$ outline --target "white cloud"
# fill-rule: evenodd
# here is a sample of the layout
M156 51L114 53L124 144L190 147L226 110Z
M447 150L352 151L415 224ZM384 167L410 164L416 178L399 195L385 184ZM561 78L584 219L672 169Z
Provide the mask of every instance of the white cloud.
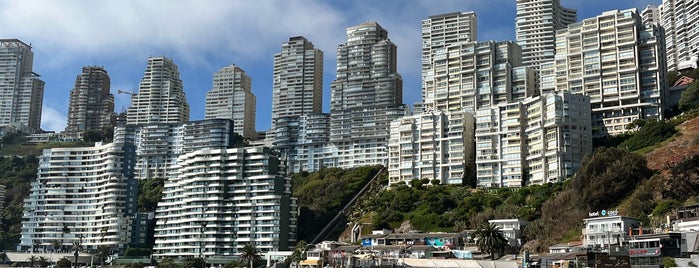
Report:
M53 131L60 132L64 130L66 126L67 122L67 118L60 112L58 110L51 107L44 106L42 110L41 128L46 131Z

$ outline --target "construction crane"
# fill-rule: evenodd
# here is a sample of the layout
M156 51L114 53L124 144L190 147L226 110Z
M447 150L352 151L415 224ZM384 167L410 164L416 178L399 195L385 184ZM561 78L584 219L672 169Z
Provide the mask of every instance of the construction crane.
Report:
M120 94L125 94L129 95L133 98L134 95L136 95L136 93L132 92L125 91L121 90L117 90L117 93ZM126 109L122 106L122 113L126 113Z

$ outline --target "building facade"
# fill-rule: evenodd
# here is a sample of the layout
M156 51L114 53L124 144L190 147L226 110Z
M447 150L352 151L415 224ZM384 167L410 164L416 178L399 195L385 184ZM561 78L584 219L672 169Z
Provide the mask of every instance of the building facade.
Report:
M123 144L114 143L106 144L97 143L91 147L45 149L39 159L39 166L37 174L37 180L31 183L30 193L24 203L20 244L17 251L46 252L56 249L54 243L56 242L64 248L69 248L75 242L80 242L85 250L95 250L100 246L106 245L115 250L125 250L130 241L130 228L131 219L136 209L136 195L139 187L132 174L133 160Z
M132 101L127 113L127 124L134 125L143 125L155 123L183 123L189 121L190 109L184 91L182 82L179 76L178 68L172 60L165 57L149 57L144 76L141 80L138 93L132 93Z
M638 118L662 119L665 108L665 96L667 88L665 57L662 29L655 24L641 24L641 18L634 9L620 11L616 10L606 12L596 17L586 19L556 33L556 60L542 65L541 92L564 91L590 96L594 135L600 137L625 133L627 125Z
M665 32L665 42L667 65L668 70L680 70L693 67L697 69L697 63L699 60L699 29L696 24L699 24L699 1L695 0L663 0L660 6L660 22Z
M566 8L560 5L560 0L516 0L516 40L522 49L523 65L538 69L542 63L550 61L554 59L556 41L553 33L557 30L565 28L568 25L577 21L577 13L575 10Z
M38 78L41 76L33 72L33 59L34 55L31 46L17 39L0 39L0 103L0 127L24 131L31 133L40 131L44 89L44 82Z
M179 159L176 176L166 181L164 188L164 197L158 205L156 219L154 256L159 258L172 257L180 258L187 257L232 257L240 253L245 244L253 243L262 253L272 251L287 250L296 238L296 200L291 195L291 178L287 177L284 164L268 148L258 147L205 150L199 150L181 155Z
M153 124L138 126L131 125L119 126L115 128L114 142L123 143L133 147L135 161L134 166L135 179L169 178L175 175L177 159L181 154L197 150L208 149L228 148L242 144L242 137L233 132L233 122L228 119L209 119L185 123Z
M114 102L114 97L110 92L110 78L107 72L103 67L93 66L83 67L81 74L77 76L74 88L70 91L69 108L67 116L67 125L64 132L65 135L77 138L82 138L84 133L89 130L96 131L100 131L105 128L113 128L115 123Z
M388 31L374 21L347 28L347 42L338 46L337 53L337 75L331 86L330 128L330 143L337 148L337 162L339 166L344 168L387 163L387 147L390 122L406 114L406 108L402 103L402 79L397 70L397 47L388 38Z
M522 66L521 48L512 41L497 42L493 41L484 41L482 42L468 42L455 44L439 50L433 54L432 74L433 82L425 81L424 104L427 110L457 111L462 110L473 112L479 109L490 107L520 99L536 94L537 81L535 70Z
M474 118L472 113L461 111L450 112L432 111L416 115L403 117L392 122L389 142L388 161L389 185L397 183L409 184L412 179L421 179L438 180L440 184L462 184L465 173L474 172L474 161L475 157L474 144Z
M637 219L616 215L609 215L607 211L603 210L603 215L598 213L596 217L593 217L584 219L584 229L582 230L583 240L583 245L589 248L596 248L609 250L612 246L617 247L627 244L632 238L631 234L640 227L640 223Z
M272 121L271 130L276 129L276 122L279 118L291 116L298 116L306 114L317 114L322 112L323 61L323 52L319 49L315 48L313 44L302 36L290 38L288 42L282 44L281 52L274 55L273 93L272 96Z
M213 88L207 92L206 96L205 119L231 119L234 123L234 131L247 139L255 140L257 135L255 128L256 99L251 90L252 79L241 68L235 65L232 65L222 68L213 76Z
M498 105L492 108L479 110L476 114L475 146L476 150L476 174L478 187L519 187L527 185L561 182L575 173L585 154L591 153L592 141L589 97L567 93L558 93L528 98L521 101Z
M330 114L318 113L320 114L308 114L297 116L282 117L277 120L276 128L272 130L275 134L273 147L281 153L282 159L286 159L288 171L292 173L297 173L303 171L313 172L319 170L320 168L328 166L327 162L331 156L327 145L329 141L330 125Z
M442 54L444 49L448 46L464 42L477 41L477 18L475 12L453 12L449 13L431 16L429 18L422 20L422 94L423 92L422 100L424 104L425 98L424 93L434 91L433 87L435 86L434 75L434 58L435 54Z

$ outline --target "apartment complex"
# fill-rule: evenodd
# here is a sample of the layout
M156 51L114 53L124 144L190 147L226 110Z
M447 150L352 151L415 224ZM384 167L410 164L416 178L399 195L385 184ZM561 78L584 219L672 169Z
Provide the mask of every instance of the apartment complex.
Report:
M422 101L425 102L425 98L424 93L434 91L433 87L435 86L433 65L435 54L442 54L448 46L464 42L477 41L477 18L475 12L453 12L432 16L422 21Z
M479 109L494 106L534 95L537 91L537 82L535 70L522 66L522 55L520 46L511 41L484 41L482 42L466 42L454 44L440 50L433 54L432 75L434 84L428 81L426 89L424 103L426 110L458 111L463 110L474 112Z
M276 128L273 130L275 134L273 145L274 149L280 151L282 159L286 159L288 172L297 173L303 171L316 171L325 166L334 166L331 155L331 151L328 147L330 128L330 114L319 113L317 114L307 114L298 116L282 117L276 121Z
M288 42L282 44L281 52L274 55L273 93L272 98L272 121L271 130L276 129L276 120L283 117L298 116L306 114L317 114L322 112L323 55L322 51L314 47L312 43L302 36L291 37Z
M16 130L20 130L32 133L40 131L44 89L44 82L38 78L41 76L33 72L33 54L31 46L17 39L0 39L0 128L8 128Z
M347 42L338 46L337 53L337 70L336 79L332 82L331 95L330 143L336 148L338 167L346 168L360 166L381 164L385 165L387 161L387 147L390 122L406 114L406 108L402 103L402 79L397 70L397 49L394 43L388 39L388 31L374 21L347 28Z
M662 119L665 106L665 93L667 89L665 57L662 29L655 24L641 24L641 18L634 9L620 11L616 10L605 12L601 15L572 24L556 33L556 60L542 65L540 88L542 92L563 91L590 96L594 133L597 137L626 133L626 125L638 118Z
M100 246L105 245L117 250L125 250L130 241L130 231L131 218L135 212L138 185L132 174L133 161L124 144L115 143L105 144L97 143L91 147L45 149L40 157L36 181L31 183L30 193L24 203L23 218L20 243L17 250L37 252L54 250L54 241L67 248L75 242L80 242L85 250L95 250Z
M159 258L172 257L202 257L206 258L219 257L232 257L240 253L245 244L253 243L261 252L285 250L296 241L296 199L291 196L291 179L286 174L283 162L267 148L259 147L201 150L183 154L179 157L176 176L172 177L166 181L163 192L165 197L159 202L156 214L156 220L154 256Z
M553 182L561 182L575 173L585 154L592 152L592 136L590 118L590 97L562 92L528 98L524 100L500 105L487 109L481 109L476 112L476 124L475 135L477 183L479 187L516 187Z
M430 111L416 115L403 117L392 122L389 143L388 158L389 185L397 183L409 184L412 179L421 179L438 180L440 184L462 184L465 172L473 172L475 155L474 146L474 118L472 113L464 111L445 112L441 111Z
M542 63L550 61L554 59L556 41L553 33L560 29L564 29L568 25L577 22L577 13L575 10L566 8L560 5L560 0L516 0L516 41L522 48L523 65L538 69Z
M651 5L647 5L641 12L642 22L643 24L652 23L660 23L661 21L659 8L657 6Z
M102 67L96 66L82 67L82 73L77 76L74 88L70 91L69 106L67 124L64 133L68 136L78 138L82 138L83 134L88 130L99 131L105 128L110 128L114 127L116 116L114 112L114 97L110 92L110 78L106 70Z
M127 124L138 125L142 125L156 123L180 123L187 122L189 118L190 109L185 95L182 82L179 76L178 68L171 59L163 57L149 57L146 69L144 75L139 85L139 93L132 93L132 101L127 113Z
M680 70L690 68L696 68L699 60L699 26L699 1L695 0L663 0L660 6L660 22L665 32L665 41L667 65L668 70Z
M228 119L209 119L184 123L167 123L143 125L129 125L115 127L114 142L128 144L133 152L134 156L134 173L136 179L148 179L157 177L164 178L171 178L176 172L177 159L181 154L197 150L208 149L228 148L238 144L242 144L242 137L233 133L234 123Z
M251 90L252 79L241 68L235 65L231 65L221 68L213 77L213 88L207 92L206 96L205 119L231 119L234 123L234 131L247 139L254 140L258 137L255 128L256 99Z

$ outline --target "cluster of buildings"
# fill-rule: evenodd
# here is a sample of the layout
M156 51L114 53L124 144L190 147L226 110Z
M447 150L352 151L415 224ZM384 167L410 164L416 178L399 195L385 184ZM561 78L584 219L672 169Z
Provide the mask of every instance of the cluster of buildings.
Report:
M337 47L336 79L331 83L330 113L322 113L323 53L304 37L291 37L274 56L272 115L271 129L262 133L255 130L255 102L250 78L239 65L225 66L213 75L213 87L206 95L205 120L189 121L189 107L175 62L165 57L150 57L137 93L131 92L132 103L126 114L116 115L107 71L99 66L84 67L71 91L67 127L61 135L80 140L87 132L114 128L113 142L92 147L48 149L41 155L38 176L25 203L20 250L50 250L53 240L66 244L80 240L89 250L105 244L120 250L143 235L130 227L149 215L137 213L135 195L139 179L165 178L163 197L152 217L156 220L154 256L233 256L245 243L254 243L263 251L286 249L295 242L297 209L287 173L318 170L323 167L352 167L381 164L387 167L390 185L425 178L444 184L461 184L467 176L475 176L478 187L513 187L563 181L576 172L584 155L592 151L592 138L624 133L628 124L638 118L663 119L665 111L673 105L668 96L667 71L695 67L699 47L698 2L690 0L665 0L660 8L613 10L578 22L576 11L562 7L558 0L517 0L516 41L477 40L475 12L456 12L432 16L422 21L422 100L411 109L402 102L402 77L397 71L397 48L381 25L371 21L347 28L347 41ZM3 131L39 132L44 84L32 70L32 48L20 40L0 40L0 126Z

